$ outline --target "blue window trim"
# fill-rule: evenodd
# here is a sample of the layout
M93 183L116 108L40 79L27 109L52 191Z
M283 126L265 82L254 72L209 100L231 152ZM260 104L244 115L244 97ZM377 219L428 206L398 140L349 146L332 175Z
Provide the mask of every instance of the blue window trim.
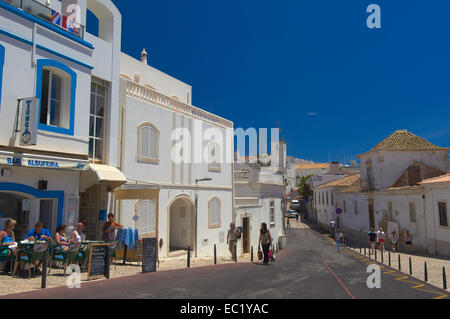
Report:
M29 195L36 199L58 199L57 221L57 225L61 225L63 221L64 199L65 194L64 191L40 191L34 188L27 185L22 184L10 183L0 183L0 191L12 192L16 192Z
M77 37L69 32L58 27L50 23L40 19L28 13L13 6L2 1L0 1L0 7L17 15L28 20L43 26L74 41L83 45L93 50L94 48L92 44Z
M77 80L77 76L74 71L64 64L58 61L46 59L38 59L37 62L37 75L36 96L41 100L42 83L43 69L47 66L57 68L63 71L71 77L70 107L70 111L69 128L64 128L41 124L39 120L38 129L73 136L74 134L75 107L76 86ZM40 113L41 106L39 109L39 115Z
M1 104L2 90L2 86L3 70L4 62L5 52L5 48L0 43L0 110L1 108Z

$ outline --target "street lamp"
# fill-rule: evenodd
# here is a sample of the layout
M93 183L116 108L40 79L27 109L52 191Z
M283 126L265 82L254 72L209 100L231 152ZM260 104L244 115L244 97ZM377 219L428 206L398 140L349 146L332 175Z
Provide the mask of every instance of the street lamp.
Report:
M208 177L206 178L200 179L196 179L195 198L195 257L197 257L197 245L198 227L198 182L207 181L211 181L212 179Z

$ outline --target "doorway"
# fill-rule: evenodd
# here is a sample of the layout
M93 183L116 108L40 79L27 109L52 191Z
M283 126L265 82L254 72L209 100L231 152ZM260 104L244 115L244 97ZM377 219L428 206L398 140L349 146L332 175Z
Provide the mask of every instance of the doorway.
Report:
M16 239L19 240L25 239L25 234L29 231L30 225L29 226L30 216L30 199L24 197L17 194L4 193L0 193L0 229L4 229L4 223L10 218L11 218L17 221L17 225L15 231L14 231Z
M374 210L374 206L373 202L369 202L369 220L370 228L375 228Z
M56 228L53 221L53 201L51 200L40 200L39 221L43 223L43 227L47 229L51 232L53 233L53 232Z
M195 230L194 209L194 205L190 199L184 196L175 200L169 207L169 234L168 239L169 241L168 245L169 251L173 257L173 253L184 252L189 246L193 251L195 247L194 243L195 239Z
M244 217L243 219L242 226L243 224L242 244L243 246L242 245L243 254L246 254L250 252L250 228L250 218L248 217Z

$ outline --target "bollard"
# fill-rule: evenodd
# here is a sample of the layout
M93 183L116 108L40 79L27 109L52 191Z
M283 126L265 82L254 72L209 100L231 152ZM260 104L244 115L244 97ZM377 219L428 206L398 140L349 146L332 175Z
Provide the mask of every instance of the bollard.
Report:
M399 254L398 256L398 264L399 272L401 269L401 258Z
M384 264L384 251L382 251L381 254L381 259L383 266Z
M428 277L427 264L425 260L424 265L424 274L425 282L429 281L428 280Z
M214 265L217 265L217 255L216 244L214 244Z
M235 245L234 254L234 258L236 264L237 262L237 242Z
M391 267L391 251L388 252L389 263L389 267Z
M362 253L362 249L360 245L359 247L359 253L361 254Z
M187 251L187 268L190 268L190 246L188 246Z
M366 247L364 247L364 256L366 256Z
M375 261L377 261L377 250L375 247Z
M251 262L255 261L254 260L254 249L252 245L251 247Z
M41 288L44 289L46 288L46 283L48 271L47 267L48 265L48 251L46 251L44 255L43 262L43 266L41 280Z
M409 258L409 266L410 274L412 277L412 260L410 256Z
M447 289L447 285L446 274L445 267L443 267L443 287L445 291Z
M369 259L371 259L371 248L369 246Z

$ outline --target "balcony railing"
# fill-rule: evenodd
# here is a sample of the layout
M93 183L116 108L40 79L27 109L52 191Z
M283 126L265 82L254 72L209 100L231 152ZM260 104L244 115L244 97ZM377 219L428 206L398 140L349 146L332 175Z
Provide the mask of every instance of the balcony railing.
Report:
M217 116L211 113L169 97L147 87L138 84L127 79L127 95L145 102L160 106L172 111L183 114L208 122L228 128L233 128L233 124L232 122Z
M79 38L84 39L85 27L81 25L78 27L76 32L72 32L69 30L60 26L60 25L53 23L53 13L52 9L45 6L33 0L0 0L1 1L13 6L26 12L59 28Z

